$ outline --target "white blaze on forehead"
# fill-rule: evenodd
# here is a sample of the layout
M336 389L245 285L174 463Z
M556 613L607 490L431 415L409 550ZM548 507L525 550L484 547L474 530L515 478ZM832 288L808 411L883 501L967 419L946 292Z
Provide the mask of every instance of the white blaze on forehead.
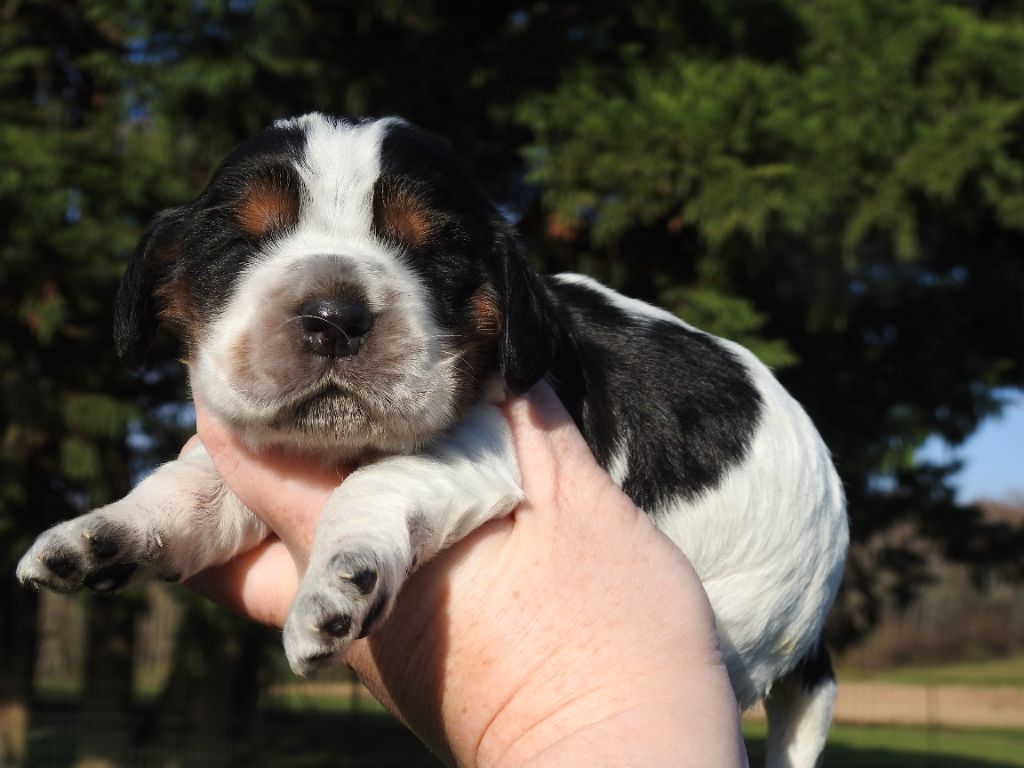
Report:
M298 128L304 132L306 141L303 158L295 164L302 183L302 218L305 225L326 229L336 234L344 233L356 237L369 236L372 225L373 188L380 174L381 145L389 125L395 119L385 119L361 123L347 123L314 113L297 118L277 122L274 126L282 128Z

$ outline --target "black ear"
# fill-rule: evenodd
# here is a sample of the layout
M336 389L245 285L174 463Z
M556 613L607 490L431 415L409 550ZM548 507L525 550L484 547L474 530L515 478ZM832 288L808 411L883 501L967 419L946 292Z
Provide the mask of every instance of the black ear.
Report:
M501 372L509 389L515 394L523 393L544 376L551 366L559 346L560 333L555 306L541 278L531 267L523 254L516 235L510 230L503 228L497 239L502 274L499 279L502 309L502 324L499 337L499 355Z
M158 327L156 292L159 287L170 279L177 259L181 230L184 220L184 209L178 208L160 212L147 228L129 260L118 290L114 310L114 340L117 353L133 369L141 368L155 338Z

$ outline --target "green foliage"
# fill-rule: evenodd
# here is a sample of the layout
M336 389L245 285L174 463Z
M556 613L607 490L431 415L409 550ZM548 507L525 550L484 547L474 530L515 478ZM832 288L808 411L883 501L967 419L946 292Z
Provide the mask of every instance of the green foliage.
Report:
M771 157L768 162L752 162L745 157L755 149L766 111L760 103L771 100L788 79L781 69L740 59L726 63L694 61L680 56L652 66L629 60L623 62L627 81L622 89L608 93L609 73L589 67L573 74L558 91L529 100L519 114L536 132L538 143L527 156L533 167L530 179L542 188L546 203L567 220L593 214L593 237L603 243L637 224L651 225L671 217L679 224L696 226L712 245L722 245L731 235L742 232L756 241L763 238L769 215L779 212L786 199L785 186L795 173L792 164Z
M129 421L141 427L154 424L153 406L182 394L171 377L155 376L156 386L142 390L114 357L110 335L113 298L126 256L134 246L141 223L160 206L185 194L188 188L176 172L166 136L142 121L128 120L135 89L146 79L145 70L126 61L120 14L95 3L27 2L5 4L0 10L0 306L0 546L0 694L7 698L26 694L33 680L35 598L14 583L14 562L42 528L127 493L134 473L146 459L129 451L126 440ZM168 450L158 439L155 450Z
M900 259L920 254L918 199L952 204L969 183L1004 227L1021 228L1024 167L1017 143L1024 114L1024 21L989 21L958 5L924 0L899 3L835 1L792 6L807 26L808 40L795 66L734 56L718 58L673 51L647 62L629 54L612 67L583 67L572 73L555 92L528 100L519 114L537 134L529 156L532 180L542 188L546 204L566 220L593 216L592 238L600 244L639 224L650 225L670 219L693 227L708 244L708 258L716 258L730 238L741 236L760 249L771 232L809 239L822 230L839 237L826 245L853 260L874 234L884 235Z
M0 515L19 535L5 538L0 562L9 564L29 534L58 517L70 516L83 504L126 492L129 458L124 443L127 420L138 412L135 392L112 354L109 331L112 299L125 256L134 244L141 218L150 215L164 186L154 180L168 171L165 148L155 146L145 132L124 122L127 98L123 88L130 71L113 19L91 20L90 7L66 6L52 19L44 5L27 2L6 10L0 38L0 225L0 316L6 332L0 340L0 389L6 434L1 446Z
M138 416L138 410L135 406L100 393L68 393L61 404L65 422L71 430L93 437L101 437L114 439L123 435L129 420Z

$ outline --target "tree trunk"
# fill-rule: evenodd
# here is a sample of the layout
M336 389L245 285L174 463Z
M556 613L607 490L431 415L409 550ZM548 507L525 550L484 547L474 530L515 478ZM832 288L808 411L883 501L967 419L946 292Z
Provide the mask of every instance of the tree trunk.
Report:
M86 655L82 705L77 734L75 768L118 768L131 765L134 727L133 698L133 676L135 641L135 621L140 607L136 600L120 596L115 599L91 597L87 612Z
M0 650L0 768L20 768L26 763L32 684L35 663L38 628L38 595L22 588L13 577L14 565L0 560Z
M230 764L233 746L255 711L261 689L263 652L272 633L257 625L211 613L206 606L192 605L186 610L178 636L171 670L154 718L153 754L160 756L159 765L189 765L200 754L204 766L222 766Z

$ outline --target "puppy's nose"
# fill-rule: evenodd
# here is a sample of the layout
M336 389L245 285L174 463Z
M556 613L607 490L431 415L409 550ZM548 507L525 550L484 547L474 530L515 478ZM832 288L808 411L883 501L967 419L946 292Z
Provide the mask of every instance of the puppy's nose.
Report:
M342 357L354 355L358 352L364 338L369 332L373 323L373 317L368 307L362 301L355 299L312 299L301 306L300 313L305 348L315 354L327 357Z

